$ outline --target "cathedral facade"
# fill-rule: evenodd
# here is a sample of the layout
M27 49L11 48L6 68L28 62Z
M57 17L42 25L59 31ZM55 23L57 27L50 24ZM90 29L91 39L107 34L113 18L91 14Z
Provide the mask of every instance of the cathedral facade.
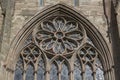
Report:
M120 80L120 7L119 0L0 0L0 6L1 4L0 11L0 80Z

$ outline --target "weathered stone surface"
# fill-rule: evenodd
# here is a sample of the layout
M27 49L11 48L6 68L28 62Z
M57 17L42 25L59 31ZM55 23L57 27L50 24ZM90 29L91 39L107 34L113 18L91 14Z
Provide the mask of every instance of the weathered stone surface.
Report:
M80 0L79 3L80 5L77 7L76 8L81 12L86 15L84 16L88 18L88 20L89 20L98 28L104 29L105 30L100 30L100 31L104 36L104 37L108 42L109 43L107 36L106 38L107 34L107 24L105 19L103 10L102 1L100 0ZM22 24L25 24L26 21L41 9L47 6L48 5L52 5L56 4L60 2L66 3L71 6L74 6L74 4L72 0L45 0L44 2L44 6L41 7L39 3L39 0L32 1L30 0L31 1L27 0L23 0L20 2L18 1L20 0L16 1L15 12L14 18L18 16L20 17L20 16L25 18L25 21L23 21L24 23ZM15 32L14 31L10 31L13 32L10 34L15 34ZM14 25L15 24L16 24L16 20L15 22L13 21L12 21ZM12 41L14 37L14 36L11 35L12 40L11 38ZM17 24L18 24L19 25L19 21ZM15 26L13 25L13 26L14 28ZM18 32L17 29L16 32ZM20 27L23 28L20 26L18 27ZM27 20L26 18L27 16ZM20 23L21 25L21 22Z
M108 31L108 26L106 18L104 13L103 6L103 1L101 0L79 0L79 6L75 6L74 4L74 0L44 0L44 4L42 5L41 6L39 0L15 0L15 5L13 6L15 7L13 16L7 18L9 18L11 22L12 23L7 22L9 23L6 22L7 25L11 24L11 27L10 28L6 28L5 32L2 34L5 34L3 35L8 37L3 37L5 38L3 40L6 45L3 45L2 51L4 52L2 53L6 52L6 48L9 48L11 43L12 43L15 37L18 33L23 27L24 24L33 16L38 12L44 8L45 8L50 5L54 5L58 3L64 3L74 8L80 12L85 17L97 28L102 35L106 41L111 51L111 44L109 40ZM5 60L7 56L6 56L8 53L4 54L0 54L0 79L4 80L1 75L3 71L3 65L5 64L4 61ZM2 37L1 32L3 31L2 27L3 21L3 17L2 13L1 15L2 11L0 7L0 39L2 39ZM118 26L120 32L120 29L120 7L119 6L117 10L118 16L117 15L118 22ZM11 10L10 14L11 16L11 12L12 12ZM14 1L14 0L12 0L10 1ZM9 16L9 14L6 15ZM10 27L8 26L7 26L5 27ZM120 33L119 31L119 36L120 34ZM9 35L8 33L9 31Z
M22 13L21 11L20 15L25 16L32 16L38 11L36 10L32 10L24 9L26 10L22 10Z

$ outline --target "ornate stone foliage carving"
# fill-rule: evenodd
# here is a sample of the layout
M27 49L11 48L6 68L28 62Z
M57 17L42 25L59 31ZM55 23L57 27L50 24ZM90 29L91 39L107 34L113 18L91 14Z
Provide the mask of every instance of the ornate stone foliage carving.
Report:
M89 37L84 28L86 26L84 26L79 22L72 18L64 16L54 16L47 19L46 19L39 23L39 26L35 27L33 31L28 37L25 42L23 47L20 52L20 56L16 65L15 75L14 80L104 80L104 73L102 65L100 59L100 51L95 47L93 42L92 41Z

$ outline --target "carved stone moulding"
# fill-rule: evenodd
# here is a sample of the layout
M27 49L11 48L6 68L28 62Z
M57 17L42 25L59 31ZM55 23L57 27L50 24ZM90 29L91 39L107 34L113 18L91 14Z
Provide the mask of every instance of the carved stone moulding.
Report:
M46 51L52 54L66 54L70 53L74 51L80 47L82 41L84 40L85 36L85 31L82 25L83 24L81 24L75 20L69 17L65 16L55 16L51 17L40 23L39 26L36 27L33 33L35 43L44 51Z
M76 74L79 71L80 74L79 77L81 76L84 77L81 79L85 80L85 76L82 75L86 75L90 72L90 77L95 79L99 73L96 72L102 71L101 72L103 78L101 79L109 80L108 76L111 76L111 80L114 80L112 75L113 71L108 71L109 69L110 70L112 65L113 65L111 55L109 51L108 47L104 39L97 29L89 22L84 16L80 14L80 12L73 8L64 4L59 4L48 7L37 14L23 26L23 28L18 34L13 42L11 46L10 52L8 55L6 62L9 63L5 66L10 69L14 68L13 71L15 71L19 69L24 72L19 73L23 76L27 75L29 76L29 72L32 68L32 70L31 74L35 72L35 75L39 74L38 66L40 70L42 67L38 64L40 60L43 65L44 63L44 70L41 74L45 76L51 75L54 76L50 73L49 75L50 70L52 71L51 66L53 66L57 68L56 70L60 70L58 69L62 67L56 67L58 66L64 66L64 69L67 68L69 75L65 76L70 76L74 71L74 76L76 80L78 77ZM22 65L20 65L19 62L18 58L20 58L20 62L22 59ZM62 72L58 72L56 72L60 75L58 76L63 75ZM107 72L109 73L104 75L103 73ZM35 76L32 74L33 79ZM27 69L28 73L25 73ZM18 67L17 69L17 64L19 64ZM81 70L78 70L80 68L81 66ZM42 63L41 59L42 60L44 61ZM90 71L87 71L87 69L90 70ZM63 62L63 65L62 64L61 62ZM74 62L69 62L72 61ZM38 74L37 72L38 69Z

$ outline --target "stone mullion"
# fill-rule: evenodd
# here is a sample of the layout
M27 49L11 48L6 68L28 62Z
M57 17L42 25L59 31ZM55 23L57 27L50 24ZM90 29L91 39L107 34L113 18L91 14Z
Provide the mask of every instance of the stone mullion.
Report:
M81 74L82 76L82 80L85 80L85 72L86 68L85 70L85 64L82 64L82 69Z
M61 73L58 72L58 80L61 80Z
M35 71L34 76L34 80L37 80L37 73Z
M34 80L37 80L37 76L38 64L39 61L37 61L34 66L35 66L34 78Z
M70 80L74 80L73 74L74 76L73 71L70 71L69 75L70 73L69 77L70 75Z
M26 71L24 71L23 76L23 80L27 79L26 78Z
M74 72L73 74L74 70L74 68L73 70L74 66L70 71L69 73L70 79L70 80L74 80Z
M58 76L58 80L61 80L61 76L62 64L59 65Z
M73 59L76 59L76 54L74 54L71 59L70 65L71 67L70 73L69 71L70 80L74 80L74 64L75 60Z
M74 75L73 70L69 72L70 80L74 80Z
M81 75L82 75L82 79L85 80L85 72L82 72Z
M93 68L92 72L93 70L92 77L93 75L93 80L96 80L96 72L95 61L97 60L95 60L98 56L98 54L96 58L95 57L93 64L91 61L92 65L92 70Z
M46 79L44 80L50 80L50 72L48 71L45 72L45 77Z
M93 72L93 80L96 80L96 72Z
M46 80L50 80L50 66L48 62L47 62L45 66L46 66L45 79Z
M25 61L24 62L24 66L23 70L24 68L23 76L23 80L26 80L26 75L27 65Z

